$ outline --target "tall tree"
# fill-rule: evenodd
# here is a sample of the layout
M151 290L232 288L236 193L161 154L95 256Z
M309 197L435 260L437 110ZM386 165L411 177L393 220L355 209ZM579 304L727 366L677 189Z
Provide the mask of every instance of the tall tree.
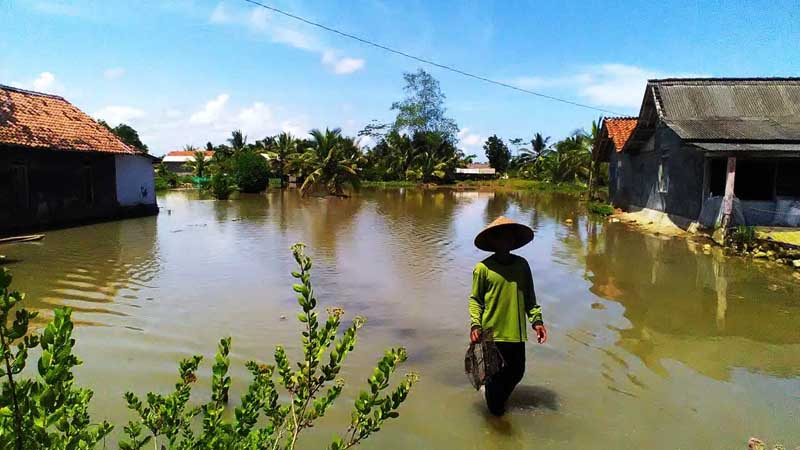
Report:
M439 81L423 69L418 69L415 73L404 73L403 77L406 84L404 88L405 98L401 101L392 104L391 110L397 111L397 116L392 127L394 131L404 131L411 135L420 132L433 132L441 135L450 142L456 142L459 128L453 119L446 117L446 110L444 103L446 98L440 87Z
M202 178L206 175L208 170L209 162L206 158L205 152L196 150L191 146L185 147L186 151L193 151L193 159L187 161L184 165L187 169L191 171L194 176L198 178Z
M284 132L276 137L263 140L266 141L270 140L267 144L268 152L270 159L270 165L280 179L282 187L285 183L288 161L298 152L300 141L288 132Z
M123 123L118 124L116 127L111 127L108 123L103 120L99 120L98 122L114 134L124 143L145 153L149 152L148 146L143 143L140 138L137 131L132 127Z
M344 188L347 184L354 188L358 188L360 184L360 170L359 165L364 158L355 139L341 136L341 129L323 131L315 129L310 132L311 136L306 150L295 158L293 162L300 172L305 174L305 180L300 191L305 194L316 188L323 188L329 195L344 196Z
M231 132L231 136L228 140L228 142L232 148L234 152L242 151L247 144L247 136L243 134L242 130L238 129Z
M499 173L507 172L511 158L511 152L502 139L495 135L493 135L488 138L483 147L487 158L491 166Z

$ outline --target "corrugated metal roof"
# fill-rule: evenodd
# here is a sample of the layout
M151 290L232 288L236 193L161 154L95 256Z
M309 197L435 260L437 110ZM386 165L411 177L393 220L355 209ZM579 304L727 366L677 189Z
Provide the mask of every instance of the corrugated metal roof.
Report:
M800 152L800 143L748 143L726 142L693 142L692 145L706 151L713 152L729 152L742 151L765 152Z
M648 83L655 91L661 118L682 138L689 141L694 140L800 141L800 78L771 78L723 79L678 79L652 80Z

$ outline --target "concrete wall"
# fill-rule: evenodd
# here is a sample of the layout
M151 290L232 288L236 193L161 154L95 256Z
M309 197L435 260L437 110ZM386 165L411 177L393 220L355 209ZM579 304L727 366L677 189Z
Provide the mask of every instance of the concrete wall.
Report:
M659 126L650 140L637 151L613 156L614 165L621 161L614 178L622 177L618 189L613 189L612 203L625 209L636 209L645 208L691 219L698 217L702 205L704 170L704 155L691 147L683 145L681 139L667 126ZM659 175L661 171L664 181L663 186L659 186ZM666 188L664 193L660 187Z
M116 192L117 200L120 206L151 205L156 205L154 178L154 173L151 161L147 158L143 156L133 155L115 155L116 181Z

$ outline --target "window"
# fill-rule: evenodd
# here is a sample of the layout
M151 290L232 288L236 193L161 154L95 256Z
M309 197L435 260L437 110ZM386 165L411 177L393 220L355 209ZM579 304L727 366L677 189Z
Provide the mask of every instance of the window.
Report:
M775 161L753 160L738 160L737 162L734 189L735 196L742 200L769 201L774 200L774 193L776 169L777 165Z
M617 192L622 190L623 182L623 165L621 160L618 160L617 162L616 175L615 173L616 179L616 188Z
M27 166L21 163L14 163L11 168L11 181L13 197L13 206L19 210L24 210L29 208L29 183Z
M778 196L789 197L795 197L800 198L800 161L793 161L781 161L778 165L776 180L776 193Z
M661 158L658 171L658 193L667 193L669 185L668 164L668 158Z

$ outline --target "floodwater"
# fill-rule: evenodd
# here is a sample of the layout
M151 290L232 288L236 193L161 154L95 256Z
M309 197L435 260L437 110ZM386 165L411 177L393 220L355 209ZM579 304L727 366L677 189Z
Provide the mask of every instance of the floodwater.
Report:
M275 191L228 201L199 200L193 192L171 192L159 197L160 216L53 231L41 242L3 246L18 289L28 292L28 306L44 311L61 304L75 309L77 352L86 363L78 369L78 383L95 389L93 415L118 423L115 437L130 417L122 398L123 391L168 391L176 379L178 359L198 352L206 356L195 398L207 399L212 355L219 337L232 335L233 398L237 398L247 382L244 360L271 362L274 345L282 343L296 356L300 329L290 273L294 268L288 247L297 240L307 243L315 264L312 277L322 306L342 306L349 317L359 313L369 319L342 374L349 386L330 414L302 440L303 448L322 448L333 433L345 431L353 399L386 347L405 346L411 356L402 371L415 371L422 377L396 419L362 447L377 449L742 449L750 435L790 446L800 445L800 283L788 268L702 252L702 244L642 234L623 225L590 218L578 201L550 194L365 189L352 199L299 198L295 191ZM511 399L509 415L499 420L487 417L480 395L473 390L462 370L468 331L467 301L473 264L488 255L472 247L473 236L501 213L535 228L535 242L517 252L530 261L551 340L545 345L527 344L527 374Z

